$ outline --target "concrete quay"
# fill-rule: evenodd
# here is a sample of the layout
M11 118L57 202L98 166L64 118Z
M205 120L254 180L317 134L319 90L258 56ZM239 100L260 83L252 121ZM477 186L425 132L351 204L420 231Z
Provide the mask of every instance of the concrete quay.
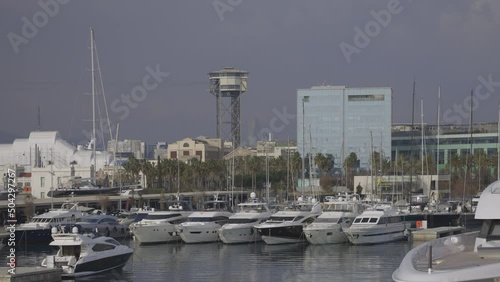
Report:
M460 234L465 231L465 227L459 226L453 226L451 227L438 227L434 228L424 229L417 230L412 232L412 237L413 241L417 241L424 242L433 240L444 237L453 235Z
M15 274L9 274L8 271L11 268L5 267L0 267L0 282L45 282L49 281L53 282L62 281L62 269L50 269L39 267L15 267Z

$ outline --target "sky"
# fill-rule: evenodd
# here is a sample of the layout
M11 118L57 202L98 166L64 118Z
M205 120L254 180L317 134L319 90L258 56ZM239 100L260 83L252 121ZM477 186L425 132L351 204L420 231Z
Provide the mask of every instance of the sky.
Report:
M38 128L37 108L40 107L41 130L58 130L63 138L75 143L84 143L92 126L90 55L89 27L94 27L97 51L110 118L114 128L119 123L119 139L140 139L152 144L161 141L171 142L187 137L207 136L215 138L216 126L215 98L210 93L207 73L229 66L249 72L248 91L241 96L242 144L249 144L264 137L264 132L272 132L275 139L296 139L296 89L326 84L353 87L384 86L393 87L393 123L411 123L412 89L415 80L415 120L420 121L420 99L424 100L424 121L433 124L437 122L438 87L441 87L441 123L468 123L470 93L473 89L474 122L497 122L500 88L500 35L500 0L445 0L441 1L381 0L350 1L326 0L298 0L276 1L253 0L163 1L87 0L41 0L37 1L2 1L0 5L0 120L0 143L10 142L15 138L27 138L30 132Z

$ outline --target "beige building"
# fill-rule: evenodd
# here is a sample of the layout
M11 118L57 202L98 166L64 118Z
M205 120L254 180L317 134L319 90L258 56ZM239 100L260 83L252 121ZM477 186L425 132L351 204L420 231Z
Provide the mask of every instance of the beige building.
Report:
M183 161L187 161L191 159L195 158L203 162L210 159L219 159L219 151L223 144L221 139L211 138L207 138L202 136L197 138L186 138L182 140L169 144L167 150L167 159L178 159Z
M256 148L256 155L259 156L266 156L270 157L277 158L281 156L286 157L288 152L291 155L298 151L296 146L281 146L277 145L275 141L257 141Z

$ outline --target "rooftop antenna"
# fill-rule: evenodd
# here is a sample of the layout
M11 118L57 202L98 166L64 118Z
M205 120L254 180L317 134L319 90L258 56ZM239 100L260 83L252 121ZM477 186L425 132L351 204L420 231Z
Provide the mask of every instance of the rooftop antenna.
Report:
M40 106L38 106L38 112L37 116L38 126L38 131L42 130L41 129L41 117L40 110Z

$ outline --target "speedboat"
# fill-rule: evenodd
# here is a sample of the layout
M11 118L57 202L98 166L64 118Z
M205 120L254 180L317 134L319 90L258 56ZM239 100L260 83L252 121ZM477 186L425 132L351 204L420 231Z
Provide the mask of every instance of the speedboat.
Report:
M53 241L49 245L59 247L58 252L54 255L48 255L42 262L40 266L53 269L62 269L62 278L71 278L91 275L106 271L123 267L127 262L133 253L133 249L119 243L114 239L109 237L94 237L93 234L80 235L77 227L73 227L72 233L67 233L59 231L56 227L53 227L52 232Z
M218 229L226 223L231 215L233 215L227 202L218 200L210 201L204 203L203 211L194 212L190 215L188 217L186 222L176 225L176 230L185 243L194 243L215 242L219 240Z
M174 242L180 240L180 236L176 232L175 226L186 221L188 217L192 212L190 206L186 203L183 202L175 205L169 206L169 211L159 211L151 212L143 219L130 225L130 229L133 234L135 239L141 244L163 243Z
M355 245L377 244L403 240L408 234L408 228L410 228L410 223L402 221L398 211L389 203L378 203L371 209L365 211L360 215L355 218L352 224L349 228L343 229L351 243Z
M61 197L73 195L89 195L110 194L114 194L120 191L120 187L104 187L94 184L91 179L78 177L75 177L62 184L62 186L48 192L47 195L49 197Z
M21 242L21 241L29 243L50 242L52 239L51 232L51 228L55 226L59 226L74 225L83 218L90 215L79 210L78 203L74 203L66 202L58 209L51 210L47 212L33 217L30 222L21 224L16 228L15 235L16 241Z
M275 213L265 222L254 227L255 228L266 244L272 245L276 244L297 243L306 240L303 232L303 228L312 223L321 213L321 203L313 201L309 202L303 202L301 198L299 198L299 203L289 210L279 211Z
M272 214L267 204L266 203L258 202L255 198L255 193L251 192L251 202L237 204L239 211L230 217L226 224L224 225L218 230L220 239L226 244L243 243L253 242L261 240L261 236L254 229L255 225L265 222Z
M119 222L117 217L109 215L99 214L101 215L92 215L85 217L79 222L77 224L81 232L85 233L86 232L90 233L95 232L100 235L115 238L121 238L126 237L129 233L128 226Z
M348 228L357 216L361 214L364 210L364 206L360 200L356 197L348 195L344 197L341 196L337 198L330 199L330 201L324 203L323 213L314 220L313 223L304 228L304 233L307 240L312 244L331 244L347 242L348 241L347 237L343 231L343 228Z
M393 280L402 282L423 281L497 281L500 274L500 181L496 181L488 186L482 193L479 199L474 218L483 222L480 231L471 232L440 238L418 246L408 252L403 259L399 267L392 275Z

